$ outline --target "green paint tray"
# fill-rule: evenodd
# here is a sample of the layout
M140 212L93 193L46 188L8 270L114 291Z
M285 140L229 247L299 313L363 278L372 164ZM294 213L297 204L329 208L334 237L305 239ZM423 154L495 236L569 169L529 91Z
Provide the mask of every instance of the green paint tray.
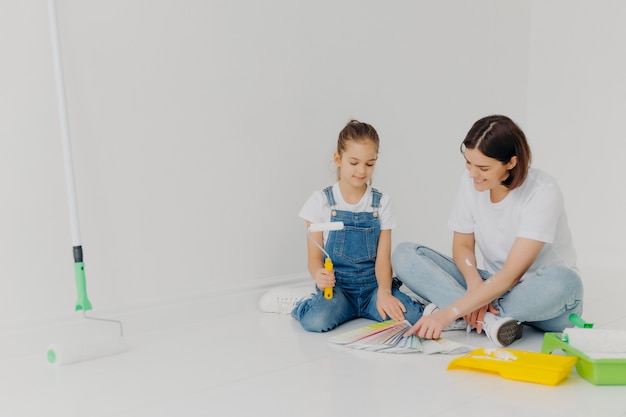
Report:
M562 339L562 333L551 333L549 332L544 334L543 344L541 349L542 353L551 353L556 350L562 350L565 354L578 358L576 365L576 370L579 375L593 384L598 385L626 385L626 358L622 359L592 359L584 353L570 345Z
M447 369L462 369L497 374L504 378L547 385L557 385L570 374L577 359L576 357L561 355L553 355L541 353L500 348L480 348L472 351L463 356L453 359L449 364Z

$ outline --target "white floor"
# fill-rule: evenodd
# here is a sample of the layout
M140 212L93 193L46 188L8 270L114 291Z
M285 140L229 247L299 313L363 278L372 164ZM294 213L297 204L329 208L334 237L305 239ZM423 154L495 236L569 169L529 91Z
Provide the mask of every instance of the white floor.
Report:
M577 375L575 370L558 386L549 386L508 380L496 375L445 369L454 356L414 354L397 355L352 350L327 343L328 337L371 323L364 320L350 322L327 334L308 334L289 316L260 313L255 306L261 291L250 291L221 299L209 308L186 307L189 319L185 325L176 325L165 312L155 312L152 324L140 323L130 315L123 318L129 351L118 355L62 367L46 364L44 353L5 354L0 357L0 417L88 416L92 417L229 416L469 416L499 415L516 416L626 416L626 386L596 386ZM626 330L626 313L623 307L626 291L624 271L585 270L586 293L584 318L601 328ZM539 352L543 335L527 327L523 338L509 348ZM448 337L478 347L491 346L484 336L454 332Z

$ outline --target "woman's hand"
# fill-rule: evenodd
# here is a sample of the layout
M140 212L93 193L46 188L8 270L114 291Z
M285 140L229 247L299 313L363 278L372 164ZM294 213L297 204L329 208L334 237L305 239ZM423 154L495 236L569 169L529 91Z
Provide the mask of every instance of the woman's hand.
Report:
M381 292L379 289L377 298L376 305L378 312L384 321L388 317L393 320L400 321L405 320L404 313L406 312L406 308L402 302L398 299L388 292Z
M334 271L329 271L324 268L319 268L313 275L313 279L314 279L318 288L323 291L325 288L334 287L336 281Z
M442 330L454 321L454 317L450 318L445 310L439 310L430 315L421 317L404 335L405 337L414 334L419 337L425 339L436 339L440 338Z
M486 305L463 317L466 322L470 324L473 329L474 327L479 335L482 331L482 327L484 319L485 313L488 311L496 315L499 314L499 310L498 310L491 304Z

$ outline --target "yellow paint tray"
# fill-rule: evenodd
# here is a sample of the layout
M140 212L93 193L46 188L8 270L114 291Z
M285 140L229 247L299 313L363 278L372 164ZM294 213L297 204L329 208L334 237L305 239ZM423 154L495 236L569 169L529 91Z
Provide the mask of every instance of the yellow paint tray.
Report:
M626 358L622 359L592 359L581 351L573 347L563 340L560 333L545 333L541 353L551 353L556 350L562 350L565 354L578 358L576 365L577 373L583 378L596 385L626 385Z
M480 348L472 351L451 361L448 366L447 370L462 369L497 374L504 378L547 385L556 385L568 376L577 360L576 357L506 349L502 348Z

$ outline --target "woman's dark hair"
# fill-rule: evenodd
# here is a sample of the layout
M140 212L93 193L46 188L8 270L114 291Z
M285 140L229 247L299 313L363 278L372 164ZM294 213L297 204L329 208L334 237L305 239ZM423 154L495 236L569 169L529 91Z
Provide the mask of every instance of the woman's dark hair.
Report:
M525 135L518 125L507 116L499 115L490 115L475 122L467 134L460 147L462 154L467 149L477 149L486 156L496 159L504 164L508 163L513 156L517 156L517 164L509 172L509 176L501 183L509 189L514 189L520 186L526 179L531 163L531 150Z

